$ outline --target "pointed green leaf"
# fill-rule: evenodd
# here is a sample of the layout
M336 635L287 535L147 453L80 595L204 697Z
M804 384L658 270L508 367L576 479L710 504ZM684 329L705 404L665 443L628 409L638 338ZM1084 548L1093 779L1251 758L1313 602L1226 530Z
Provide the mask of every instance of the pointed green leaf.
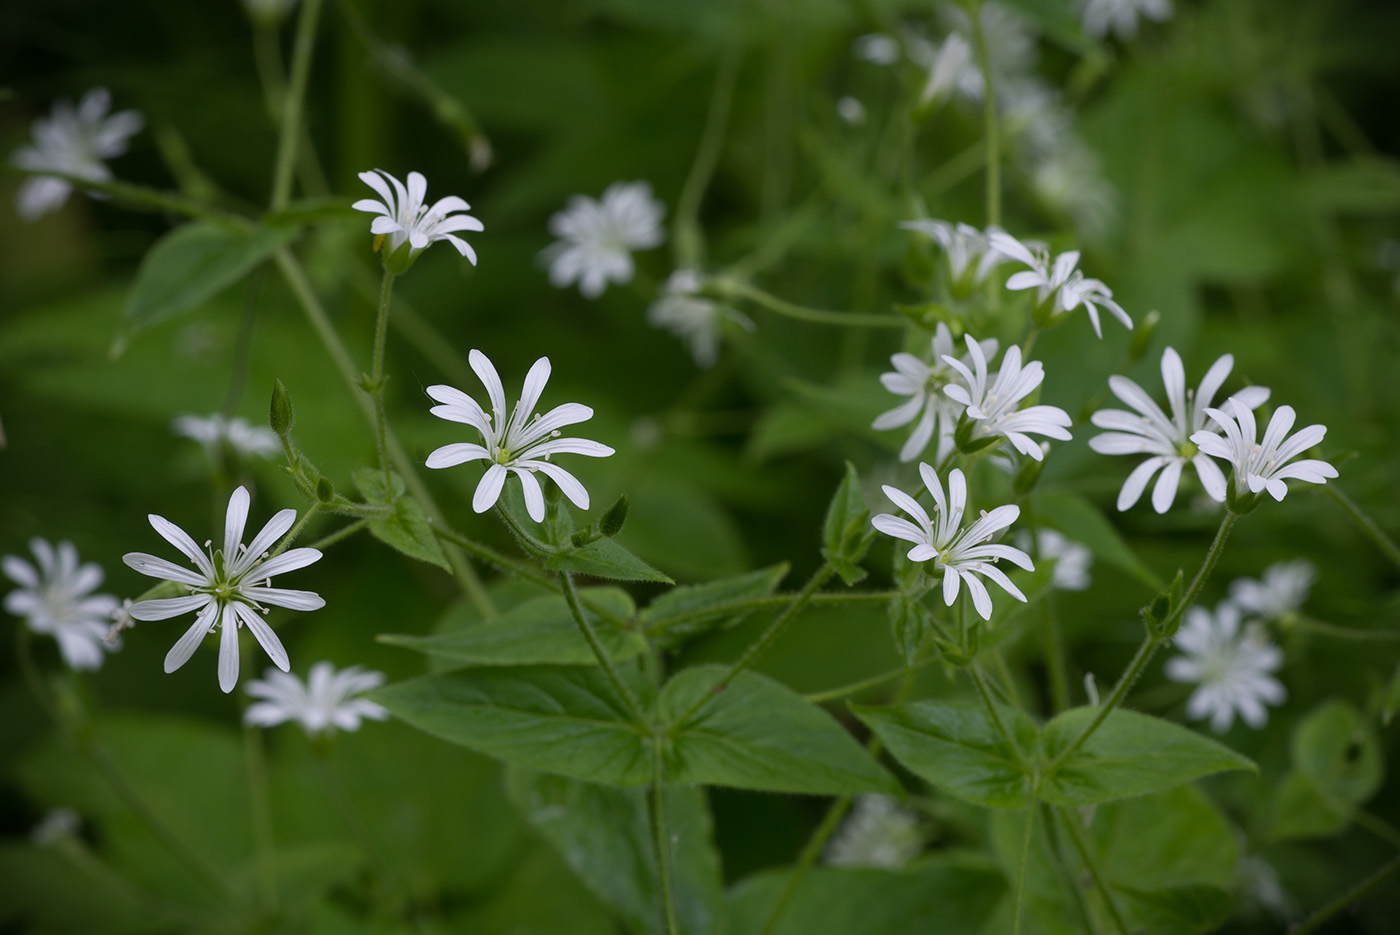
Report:
M926 701L888 707L851 706L856 715L876 732L894 757L907 768L940 789L972 803L992 808L1021 809L1029 803L1029 776L1021 761L982 706L966 700ZM1023 754L1029 754L1035 750L1036 729L1028 718L1011 708L1001 707L999 712Z
M403 495L403 481L395 474L391 474L391 483L386 485L382 471L367 467L355 470L351 475L365 499L370 503L393 506L394 512L388 515L378 515L370 518L368 528L376 538L403 554L450 571L450 567L425 513L416 500Z
M866 506L858 475L853 465L847 461L843 479L829 504L824 525L822 555L849 587L866 577L866 572L858 566L873 539L874 530L869 524L869 512Z
M381 635L378 641L407 648L462 665L510 666L540 664L571 665L594 665L597 659L577 625L563 596L551 595L528 599L500 616L463 627L447 625L447 632L432 636L397 634ZM617 662L633 658L646 651L646 641L639 633L619 627L615 621L628 621L636 611L630 596L619 588L582 588L579 593L587 616L609 656ZM470 609L461 605L449 612L464 613Z
M1039 798L1055 805L1090 805L1164 790L1216 772L1239 769L1257 770L1253 761L1187 728L1156 718L1119 708L1112 711L1083 745L1052 775L1041 781ZM1045 759L1051 761L1070 746L1097 715L1098 708L1087 706L1066 711L1047 724L1041 733Z
M1160 935L1199 935L1216 931L1230 916L1233 906L1230 894L1216 886L1201 884L1194 884L1154 890L1143 890L1117 885L1113 887L1115 897L1126 914L1137 923L1135 930Z
M708 665L682 670L664 687L657 704L658 718L668 727L667 744L663 751L667 780L678 783L691 782L779 792L836 795L875 791L898 793L898 783L829 714L780 683L754 672L741 672L720 695L711 692L726 670L724 666ZM706 703L684 721L679 721L702 698Z
M785 562L756 571L701 584L679 586L658 596L642 611L640 618L647 632L661 648L669 648L707 631L735 626L753 611L735 611L729 605L770 595L786 575L790 566Z
M614 580L659 582L669 584L675 583L670 578L640 559L613 539L600 539L579 548L575 548L552 555L545 562L547 568L558 571L566 571Z
M507 762L594 782L631 786L644 785L652 778L650 747L598 667L526 666L511 668L476 669L415 678L383 687L368 695L406 723L437 736ZM639 682L632 687L639 695L646 688Z

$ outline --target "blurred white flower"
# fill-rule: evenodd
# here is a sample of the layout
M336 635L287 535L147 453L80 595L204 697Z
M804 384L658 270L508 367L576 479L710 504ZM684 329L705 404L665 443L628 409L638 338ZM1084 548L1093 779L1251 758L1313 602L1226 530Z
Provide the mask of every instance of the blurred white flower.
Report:
M1036 558L1041 561L1050 560L1054 562L1051 587L1061 590L1085 590L1090 584L1089 570L1093 563L1093 554L1086 546L1065 536L1055 529L1041 528L1036 531L1034 541ZM1022 530L1017 537L1017 546L1025 551L1031 552L1032 540L1029 531Z
M1315 484L1324 484L1326 479L1338 477L1336 469L1327 462L1317 459L1291 460L1306 450L1320 443L1327 429L1319 424L1308 426L1287 438L1296 418L1293 407L1285 405L1275 411L1261 440L1256 443L1257 425L1249 407L1226 401L1229 412L1208 407L1205 412L1224 431L1224 437L1209 431L1196 432L1190 439L1206 454L1228 462L1234 470L1236 495L1266 491L1278 502L1287 494L1286 479L1292 478Z
M1120 375L1109 376L1109 386L1115 396L1135 410L1135 414L1113 408L1096 411L1090 419L1095 426L1110 430L1089 440L1091 449L1105 455L1151 455L1131 472L1120 490L1116 508L1129 510L1141 496L1152 477L1161 471L1151 497L1154 511L1165 514L1175 500L1182 471L1187 463L1193 465L1206 493L1217 502L1224 502L1227 482L1220 469L1191 438L1206 427L1206 411L1233 368L1233 355L1223 355L1209 368L1197 391L1187 389L1182 361L1174 348L1166 347L1162 355L1161 372L1171 413L1169 417L1137 383ZM1235 403L1253 409L1267 401L1269 389L1261 387L1247 387L1234 396Z
M1033 317L1038 325L1045 326L1055 324L1080 305L1084 304L1097 336L1102 337L1098 309L1101 305L1110 312L1130 331L1133 327L1131 319L1112 298L1112 292L1099 280L1086 278L1077 268L1080 251L1066 251L1055 258L1052 265L1048 250L1038 246L1034 249L1003 232L995 231L988 234L992 246L1007 257L1031 268L1014 274L1007 280L1006 287L1012 291L1036 289Z
M339 730L357 731L362 718L385 720L389 712L379 704L356 696L384 684L384 675L376 671L366 671L356 665L339 671L327 660L312 665L305 683L295 675L270 669L266 671L263 678L249 682L245 690L249 695L260 700L248 707L244 714L244 723L248 725L273 726L289 721L299 722L308 734L313 737Z
M900 58L901 51L899 42L894 37L881 33L873 33L858 37L853 44L853 53L857 58L884 66L895 64Z
M838 115L847 125L856 126L863 124L867 118L866 108L857 98L850 96L843 96L836 101L836 110Z
M122 600L121 605L114 609L109 616L110 624L102 640L110 647L119 648L121 644L121 634L125 629L134 628L135 622L130 613L133 601L130 597Z
M1271 643L1262 627L1255 625L1241 627L1240 609L1224 601L1212 612L1196 605L1186 609L1184 623L1173 639L1183 654L1168 660L1165 674L1174 681L1198 683L1187 704L1187 715L1194 719L1210 719L1212 729L1221 734L1229 729L1237 712L1246 725L1258 729L1267 722L1266 704L1279 705L1287 698L1283 686L1270 675L1283 664L1283 652Z
M1043 460L1045 452L1027 433L1032 433L1061 440L1072 438L1067 429L1073 422L1064 410L1048 405L1034 405L1018 410L1019 403L1038 388L1044 377L1042 364L1036 360L1022 367L1020 348L1014 345L1007 349L992 384L988 387L987 359L980 345L967 335L966 342L973 365L972 370L952 356L945 356L943 360L960 373L964 382L944 386L944 394L966 407L965 417L970 421L970 440L1005 436L1015 449L1037 461Z
M962 378L944 359L954 353L955 347L951 332L946 324L939 322L931 339L931 362L927 363L907 352L896 353L890 358L895 370L881 375L880 380L883 386L893 394L909 397L906 401L878 416L871 425L874 430L883 431L918 421L902 449L898 458L903 462L910 462L921 456L937 428L939 438L934 460L941 461L951 447L954 428L964 407L942 393L944 388ZM987 339L978 345L985 355L994 356L999 348L996 339Z
M965 583L978 613L984 620L991 618L992 601L979 576L988 578L1016 599L1026 602L1025 596L995 564L1002 557L1026 570L1035 570L1030 557L1012 546L988 542L1018 519L1019 506L1002 505L989 513L985 511L967 528L962 528L967 496L966 481L960 469L950 471L946 500L940 480L931 466L922 462L919 467L921 478L934 500L938 519L936 525L916 499L898 488L886 485L882 489L891 502L913 518L914 522L889 514L878 514L870 520L876 529L894 538L915 543L906 556L913 562L933 562L933 568L943 570L943 597L947 606L951 606L958 596L961 583Z
M1299 918L1299 908L1296 901L1283 886L1276 869L1259 855L1248 855L1239 862L1236 874L1236 883L1245 898L1268 912L1281 922L1287 922Z
M918 856L923 846L923 837L917 815L899 805L891 796L866 794L855 798L850 813L829 843L824 854L824 860L828 865L842 867L865 867L898 870Z
M20 558L7 555L0 559L0 569L20 587L6 594L4 606L9 613L25 619L31 631L54 636L66 665L76 670L95 670L101 667L106 647L103 641L109 616L118 606L117 597L105 594L91 594L103 581L103 570L95 563L80 563L76 547L69 541L60 542L56 548L43 538L34 537L29 543L38 567Z
M1105 176L1098 155L1075 134L1068 133L1056 144L1047 146L1032 155L1029 173L1033 191L1049 209L1070 219L1087 238L1100 238L1111 232L1118 217L1118 192Z
M1243 578L1235 580L1230 587L1230 598L1243 612L1267 622L1277 621L1297 613L1305 602L1316 576L1315 567L1309 560L1301 559L1275 563L1266 569L1259 580Z
M648 307L647 319L652 326L669 331L687 342L697 365L703 368L710 368L717 361L723 320L729 319L749 331L755 330L749 317L700 294L705 285L705 278L695 270L681 269L673 272L666 284L663 294Z
M1124 40L1132 39L1136 35L1139 17L1158 22L1165 22L1173 13L1171 0L1080 0L1082 22L1085 32L1096 38L1103 38L1111 31Z
M475 250L456 233L465 231L481 232L484 225L476 218L465 213L471 206L459 196L447 196L428 206L425 200L427 184L424 176L416 171L408 173L407 186L382 169L359 173L358 178L380 195L380 200L362 198L351 206L355 210L379 215L371 223L371 233L385 237L381 250L386 262L403 267L393 271L401 272L431 243L445 239L475 266L477 260Z
M616 183L609 186L600 201L581 195L573 196L565 209L555 213L549 221L550 232L560 239L540 254L549 263L551 284L562 289L577 281L582 295L595 299L604 292L609 281L624 284L631 281L634 270L631 251L657 247L665 238L661 223L666 208L652 196L650 185L646 182Z
M68 807L55 807L47 810L40 822L30 831L30 840L37 847L49 847L64 838L76 836L81 828L82 822L78 811Z
M267 426L255 426L241 417L227 418L219 412L206 416L188 414L179 416L172 421L172 431L178 436L193 439L212 452L217 452L224 444L242 457L272 457L282 450L277 435Z
M970 45L963 36L955 32L948 35L941 44L933 47L931 51L932 61L926 81L919 98L920 107L939 102L960 90L972 97L980 97L981 79Z
M948 263L951 287L955 294L966 295L973 287L986 281L993 269L1006 258L992 247L988 234L1000 231L998 227L990 227L986 233L965 223L954 223L936 219L917 219L900 222L899 227L926 235L942 247Z
M491 408L489 416L475 400L460 390L446 385L429 386L426 393L440 404L429 411L438 418L470 425L480 433L483 444L453 443L432 451L426 461L427 468L444 468L476 460L487 460L489 465L473 496L473 509L478 513L487 511L498 501L508 473L514 473L520 480L528 514L536 523L545 519L545 502L535 472L546 474L579 509L589 508L589 493L573 475L550 461L554 455L568 453L602 458L614 454L614 449L594 441L560 437L560 428L589 420L594 413L590 407L576 403L565 403L540 416L534 411L552 370L548 358L540 357L528 371L521 396L512 410L507 410L504 387L493 365L483 353L473 348L469 354L469 363L487 390Z
M50 116L36 120L32 126L33 142L17 150L10 159L13 165L29 171L52 171L94 181L108 181L113 177L103 161L126 153L128 139L143 129L144 119L140 113L130 110L109 115L111 95L104 87L88 91L75 108L66 100L57 102ZM17 211L24 220L32 220L62 207L73 188L69 181L53 178L31 177L20 186L17 197Z
M221 631L218 671L220 689L231 693L239 677L238 627L245 624L274 663L285 672L290 668L287 654L279 638L261 617L268 612L264 604L309 611L324 607L325 601L314 592L271 587L271 577L310 565L323 555L313 548L293 548L264 561L264 555L293 526L298 512L286 508L273 516L246 548L242 541L251 501L247 490L241 486L232 493L227 509L222 549L214 551L212 542L206 542L207 554L179 527L154 513L147 516L153 528L196 566L193 571L151 554L135 552L124 555L123 562L141 574L182 584L191 592L182 597L141 601L130 607L130 616L141 621L165 620L195 610L197 618L164 658L164 672L174 672L188 661L208 633L218 626Z

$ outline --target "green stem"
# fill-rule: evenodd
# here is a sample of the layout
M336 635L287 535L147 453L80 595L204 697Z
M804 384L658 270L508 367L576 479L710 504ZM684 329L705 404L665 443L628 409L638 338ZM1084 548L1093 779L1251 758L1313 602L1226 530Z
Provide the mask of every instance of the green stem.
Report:
M1400 569L1400 547L1348 496L1334 484L1329 483L1323 488L1333 499L1368 536L1380 550L1396 567Z
M297 148L301 138L303 106L314 46L316 29L322 0L304 0L298 20L296 36L294 42L290 81L282 101L282 120L269 210L278 211L285 208L290 199L293 170L296 162Z
M1379 816L1362 809L1357 809L1353 817L1357 824L1394 847L1400 848L1400 830Z
M661 746L662 736L654 736L652 740L653 760L652 806L654 841L661 885L663 917L665 921L667 935L678 935L679 931L675 909L674 880L664 781L664 772Z
M438 538L455 545L479 560L506 572L516 574L532 582L554 590L561 590L554 580L533 565L511 558L450 528L435 526L432 531Z
M257 873L263 911L275 915L278 905L275 837L269 797L266 757L261 729L245 726L243 730L245 762L251 805L256 854ZM246 712L246 698L240 695L240 704Z
M247 217L231 213L174 193L161 191L116 180L92 180L65 173L46 170L29 170L3 165L0 170L27 176L53 178L67 182L79 190L89 190L102 193L124 202L175 214L232 224L242 229L248 229L252 223Z
M379 297L372 360L372 368L370 380L370 392L375 411L377 433L376 438L377 452L387 491L392 489L387 447L387 426L384 399L384 362L392 287L396 275L385 268Z
M698 268L704 263L704 240L698 220L700 206L720 155L737 77L742 48L741 44L731 44L724 53L715 80L706 122L695 158L678 199L673 225L673 241L678 268Z
M617 695L622 700L637 724L644 726L646 722L646 717L635 695L622 679L612 660L600 641L582 606L570 572L564 571L558 575L563 586L563 594L573 617Z
M1040 602L1040 611L1042 619L1042 640L1048 668L1052 706L1055 712L1066 710L1070 705L1070 700L1066 658L1064 653L1063 638L1055 616L1050 595L1046 594Z
M310 545L311 548L322 550L347 538L357 533L366 527L369 523L369 519L360 519L347 525L336 531L328 534Z
M1034 818L1036 810L1036 803L1033 797L1026 809L1026 824L1017 883L1014 910L1012 935L1019 935L1021 928L1021 921L1024 911L1026 880L1028 875L1029 855L1034 827Z
M1120 935L1128 935L1128 929L1104 878L1091 854L1088 844L1076 820L1077 816L1072 812L1060 811L1061 824L1066 828L1080 858L1088 871L1095 886L1099 891L1115 928Z
M718 616L736 615L754 610L786 605L794 599L795 594L778 594L762 597L730 601L654 619L648 621L647 632L651 633L693 620ZM809 598L809 603L816 604L885 603L898 593L893 591L858 591L815 594Z
M1290 929L1288 935L1306 935L1317 930L1325 922L1357 903L1392 874L1400 869L1400 855L1397 855L1366 878L1307 918L1304 922Z
M902 328L909 322L904 317L896 315L853 313L814 309L788 302L744 282L727 277L716 277L714 287L721 296L735 295L747 299L776 313L793 319L827 325L854 327L881 327Z
M1292 626L1298 629L1338 639L1361 642L1374 641L1391 641L1400 640L1400 631L1392 630L1369 630L1344 627L1302 616L1295 615L1289 619Z
M974 46L983 82L984 114L984 136L986 143L986 217L988 226L1001 225L999 132L993 77L981 16L982 5L979 1L974 5L970 16Z
M973 682L984 705L1002 737L1010 748L1016 758L1018 766L1025 770L1029 770L1029 764L1015 739L1002 718L979 666L974 663L966 668Z
M1148 635L1115 686L1114 691L1104 704L1100 705L1094 718L1071 744L1048 765L1045 776L1053 775L1088 739L1123 699L1145 669L1157 650L1170 637L1158 636L1150 630ZM1186 591L1157 629L1164 633L1174 632L1173 626L1187 607L1191 606L1219 558L1230 532L1238 518L1236 514L1227 511L1200 568Z
M804 699L810 703L817 704L845 698L863 691L889 683L909 673L917 672L938 661L938 656L933 656L916 662L909 666L901 666L878 675L821 692L804 695Z
M281 554L300 534L313 517L320 511L322 504L318 501L311 504L302 514L291 529L268 554L267 558L271 559Z

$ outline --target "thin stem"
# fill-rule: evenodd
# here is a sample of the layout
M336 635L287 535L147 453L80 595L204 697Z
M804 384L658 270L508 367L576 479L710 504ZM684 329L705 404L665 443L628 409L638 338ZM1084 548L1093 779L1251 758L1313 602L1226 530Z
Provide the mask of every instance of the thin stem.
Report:
M174 193L161 191L116 180L93 180L65 173L48 170L28 170L4 164L0 170L27 176L53 178L67 182L79 190L88 190L102 193L127 203L190 217L219 221L246 229L252 222L246 217L231 213Z
M1050 595L1046 594L1040 602L1041 628L1042 640L1049 676L1051 700L1054 711L1059 712L1065 710L1070 706L1067 668L1062 635L1054 611Z
M370 392L375 411L377 434L376 441L378 457L384 476L386 493L392 489L387 447L387 427L383 392L384 386L384 361L392 287L396 275L385 268L378 303L370 382Z
M999 132L993 76L981 17L982 5L979 1L973 8L970 16L974 46L983 83L984 115L984 138L986 142L986 216L988 226L1000 225L1001 214L1000 201L1000 179Z
M1026 809L1026 826L1025 830L1016 890L1012 935L1019 935L1025 902L1026 880L1028 875L1029 857L1034 828L1034 818L1036 811L1036 802L1033 797Z
M554 580L533 565L509 557L452 529L435 525L433 532L440 539L457 546L479 560L503 571L519 575L537 584L556 590L561 590Z
M622 679L612 660L600 641L582 606L570 572L562 571L559 576L563 589L563 594L576 623L616 693L626 706L637 724L644 725L646 721L642 708L635 695Z
M1338 639L1361 642L1374 641L1393 641L1400 640L1400 631L1375 629L1371 630L1345 627L1313 619L1309 617L1293 615L1284 626L1290 625L1298 629Z
M706 122L695 158L678 199L673 225L673 243L675 247L677 265L684 268L698 268L704 261L704 241L698 221L699 208L720 155L736 82L742 46L736 43L727 47L717 72Z
M1076 815L1066 811L1059 811L1061 822L1068 830L1070 837L1081 860L1088 871L1095 886L1099 891L1115 928L1120 935L1128 935L1128 929L1104 878L1091 854L1088 844L1076 821Z
M853 313L815 309L793 304L744 282L726 277L718 277L715 281L715 287L721 295L730 294L745 298L778 314L798 320L827 325L854 327L881 327L902 328L909 322L904 317L896 315Z
M278 556L296 539L315 515L319 512L323 505L320 501L315 501L305 510L292 528L268 554L268 559Z
M262 730L246 725L243 730L245 764L251 804L256 853L257 873L263 911L275 915L278 905L275 837L270 804L266 759ZM246 700L240 695L240 703L246 711Z
M1379 816L1359 808L1352 816L1358 825L1396 848L1400 848L1400 830Z
M665 921L667 935L680 935L675 910L674 877L665 793L663 760L661 747L662 737L654 736L652 740L653 756L653 781L651 791L654 841L661 885L663 917Z
M1322 924L1364 898L1367 894L1400 868L1400 855L1397 855L1366 878L1307 918L1304 922L1289 929L1288 935L1306 935L1317 930Z
M1018 744L1002 718L992 697L984 675L980 672L980 667L974 663L966 668L973 682L984 705L1002 737L1011 749L1017 760L1017 764L1023 769L1028 769L1028 764Z
M360 519L347 525L336 531L328 534L310 545L311 548L322 550L347 538L357 533L366 527L369 523L369 519Z
M696 619L734 615L754 610L786 605L794 599L795 594L786 593L761 597L730 601L658 618L648 621L647 632L651 633ZM810 604L885 603L898 593L893 591L858 591L813 594L809 599Z
M997 674L1003 685L1005 697L1011 705L1019 709L1025 709L1013 676L999 648L994 646L987 650L992 658Z
M298 20L296 36L294 42L290 81L282 101L282 118L270 206L272 212L284 209L290 199L292 175L296 160L297 148L301 138L303 106L314 46L316 29L322 0L304 0Z
M821 692L804 695L804 699L810 703L817 704L845 698L858 693L893 681L909 673L917 672L938 661L937 655L916 662L909 666L901 666L878 675Z
M1396 567L1400 568L1400 547L1346 494L1334 484L1325 484L1324 489L1333 499L1368 536L1380 550Z

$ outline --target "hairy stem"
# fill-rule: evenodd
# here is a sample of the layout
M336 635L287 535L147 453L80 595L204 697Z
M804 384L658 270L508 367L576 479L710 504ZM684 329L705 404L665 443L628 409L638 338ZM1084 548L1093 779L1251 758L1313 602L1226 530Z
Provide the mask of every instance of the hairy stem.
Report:
M387 445L387 425L384 400L384 362L392 287L395 275L386 268L383 275L378 304L370 381L370 392L376 415L376 443L379 462L384 475L386 493L392 490Z
M651 800L655 848L661 885L662 909L667 935L680 935L676 915L674 889L674 874L665 794L664 769L661 745L664 739L659 735L652 738L653 758L653 781L651 791Z
M999 226L1001 215L999 132L993 76L982 21L982 5L979 1L973 8L970 16L973 42L983 83L984 121L984 137L986 144L986 217L988 226Z
M1334 484L1330 483L1324 486L1325 491L1347 514L1372 541L1377 547L1396 567L1400 569L1400 547L1346 494Z
M622 679L613 662L598 638L592 624L588 620L573 582L571 572L564 571L559 574L566 602L576 623L616 693L623 702L638 725L646 725L646 717L635 695Z
M1099 891L1116 930L1121 935L1128 935L1128 929L1104 878L1091 854L1088 844L1083 835L1082 829L1078 826L1075 813L1067 811L1059 811L1061 822L1066 828L1080 858L1088 871L1095 886Z
M715 287L721 295L730 294L747 299L778 314L798 320L827 325L850 327L881 327L902 328L909 323L903 316L893 315L854 313L815 309L790 303L747 283L727 277L716 278Z
M269 209L276 211L284 209L290 199L292 176L302 132L302 118L305 94L315 42L315 36L322 0L304 0L298 19L296 36L294 42L290 81L282 101L282 120Z

